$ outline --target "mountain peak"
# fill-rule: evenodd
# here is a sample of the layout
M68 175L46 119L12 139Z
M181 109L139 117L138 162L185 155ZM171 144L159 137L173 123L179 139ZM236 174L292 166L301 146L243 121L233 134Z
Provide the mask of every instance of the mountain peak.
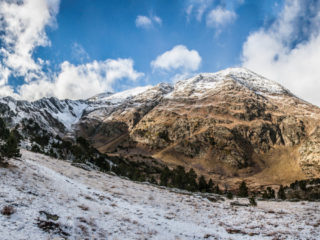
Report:
M258 94L267 95L276 95L287 94L290 92L278 83L274 81L268 79L248 69L238 67L240 68L229 68L213 73L200 73L195 76L188 79L177 82L174 88L174 90L170 96L187 97L203 97L208 93L217 89L218 89L231 80L236 84L243 86L252 91Z

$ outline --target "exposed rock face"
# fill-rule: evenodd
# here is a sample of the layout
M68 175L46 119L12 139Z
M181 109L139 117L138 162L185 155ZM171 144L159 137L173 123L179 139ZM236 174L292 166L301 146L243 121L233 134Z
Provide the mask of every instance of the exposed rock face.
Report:
M149 148L156 156L169 163L173 162L200 169L207 173L224 173L231 172L237 174L237 169L248 169L251 174L261 171L268 166L266 157L273 158L267 154L278 147L290 148L304 144L311 143L309 139L310 131L320 120L319 109L297 98L287 90L275 83L245 69L230 69L214 74L202 74L190 79L177 83L171 93L165 96L163 100L137 123L130 133L131 138L137 142ZM315 159L314 155L310 155L308 160L309 170L313 169L312 174L308 174L306 167L302 168L304 174L313 177L320 175L316 162L320 161ZM320 149L319 142L312 140L312 154L316 154L316 148ZM314 136L315 140L320 136ZM300 159L305 159L301 155Z
M320 126L317 126L316 128L306 141L304 141L299 149L300 157L299 163L301 167L308 177L312 177L319 176L320 170Z
M168 84L160 84L154 87L147 87L135 89L109 96L103 99L95 98L95 100L90 102L91 107L84 112L82 117L76 125L75 131L77 135L81 135L90 139L94 142L96 147L100 148L100 150L107 151L114 150L115 147L127 140L130 141L129 134L138 122L145 116L155 107L158 105L163 98L163 96L172 91L172 86Z
M134 154L151 155L169 164L181 164L188 168L192 167L203 174L212 176L229 177L235 176L248 177L270 171L276 164L277 168L284 166L280 171L291 171L296 162L300 169L294 169L293 179L320 176L320 109L296 97L282 86L246 69L234 68L214 73L205 73L177 83L173 86L166 84L143 87L115 94L108 93L98 95L87 100L75 101L51 99L44 99L32 103L17 101L7 98L0 101L0 109L4 116L9 116L15 123L19 123L18 116L31 116L42 124L62 133L70 132L75 135L81 135L91 140L100 151L118 154Z
M0 111L1 117L5 119L9 126L14 126L19 123L25 118L29 119L30 118L37 122L41 127L46 129L50 132L56 134L64 135L68 133L72 132L72 124L76 123L81 117L84 109L88 107L88 104L83 100L74 101L72 100L61 100L54 98L45 98L32 102L22 101L18 101L10 97L6 97L1 99L0 100Z

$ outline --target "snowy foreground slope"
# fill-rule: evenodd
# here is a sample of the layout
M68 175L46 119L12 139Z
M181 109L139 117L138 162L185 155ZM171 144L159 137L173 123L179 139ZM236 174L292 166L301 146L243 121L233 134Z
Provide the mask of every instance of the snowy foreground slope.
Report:
M9 217L0 214L0 239L60 239L63 234L66 239L173 239L320 239L320 203L299 202L295 203L283 202L258 202L258 207L244 207L230 206L231 200L213 202L196 194L192 195L174 192L151 185L136 183L114 176L94 171L88 171L74 167L67 162L22 150L22 161L10 160L12 167L6 169L0 168L0 208L10 204L17 211ZM37 224L40 220L54 222L55 233L48 233L39 228ZM50 220L41 211L57 215ZM239 202L248 202L245 198Z

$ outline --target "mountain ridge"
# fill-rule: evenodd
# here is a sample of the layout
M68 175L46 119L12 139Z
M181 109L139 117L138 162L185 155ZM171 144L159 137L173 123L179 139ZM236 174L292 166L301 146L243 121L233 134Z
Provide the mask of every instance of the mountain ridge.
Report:
M54 134L62 136L82 136L89 140L101 151L120 156L127 155L135 159L143 159L143 156L151 156L171 166L182 165L188 168L192 167L199 173L219 179L226 178L236 181L240 178L248 178L263 184L272 184L278 182L287 182L320 175L320 154L317 150L320 143L317 128L320 122L320 109L315 106L300 99L279 84L244 68L230 68L216 73L202 73L188 79L180 81L175 84L161 83L155 86L140 87L113 94L100 94L86 100L59 100L55 98L45 98L33 102L17 101L9 97L0 99L0 111L3 118L13 126L24 118L31 118ZM281 171L291 171L292 175L281 177ZM268 173L267 169L274 169L273 173ZM259 175L263 180L256 180Z

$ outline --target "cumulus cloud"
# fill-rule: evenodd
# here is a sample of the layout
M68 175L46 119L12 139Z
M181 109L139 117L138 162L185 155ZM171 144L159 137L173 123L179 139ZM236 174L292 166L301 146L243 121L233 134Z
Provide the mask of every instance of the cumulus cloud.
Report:
M157 69L169 71L172 70L181 70L185 72L195 71L198 70L202 60L199 54L196 50L188 50L186 46L181 45L177 45L170 50L165 52L157 57L154 61L150 62L153 69Z
M231 23L237 18L236 12L221 8L220 6L210 11L207 16L206 21L207 26L212 27L217 27L215 28L222 27L223 27Z
M161 25L162 23L162 19L160 17L156 16L147 17L147 16L138 15L135 21L137 27L142 28L149 29L147 28L152 28L154 25L155 24Z
M277 19L271 26L263 28L249 35L243 46L242 61L244 66L282 84L300 97L320 106L320 96L318 92L320 88L320 70L319 66L320 52L320 1L312 1L286 0L284 7Z
M2 81L7 81L9 76L12 75L18 77L23 76L27 82L37 78L43 77L42 66L43 61L40 59L34 60L32 56L35 48L39 46L48 46L50 43L45 32L45 26L55 26L55 17L58 12L60 0L2 0L0 3L0 26L1 32L0 37L1 45L0 52L2 69L5 68L10 74L1 74Z
M0 96L10 96L20 99L35 100L44 97L51 97L75 99L86 98L101 92L112 90L112 86L115 81L123 79L128 79L133 81L144 75L134 70L133 66L134 62L130 59L108 59L104 61L93 61L85 64L75 65L68 62L63 62L58 73L45 72L44 69L49 63L45 60L39 58L35 59L33 55L35 49L40 46L49 46L50 42L45 31L47 26L55 27L56 23L56 16L59 10L59 6L60 0L0 0ZM80 44L75 43L72 47L72 55L82 62L90 58L84 49ZM8 81L10 77L22 77L25 82L14 91L13 87L9 85ZM161 24L161 19L153 17L153 21Z
M99 93L112 90L112 85L116 80L125 79L135 80L144 75L134 70L133 65L133 60L129 59L108 59L104 61L94 61L90 63L75 66L67 61L61 64L61 72L57 75L53 81L41 80L34 81L30 83L22 85L18 90L20 96L24 99L35 100L44 97L53 96L62 99L68 98L69 99L83 99L91 97Z

